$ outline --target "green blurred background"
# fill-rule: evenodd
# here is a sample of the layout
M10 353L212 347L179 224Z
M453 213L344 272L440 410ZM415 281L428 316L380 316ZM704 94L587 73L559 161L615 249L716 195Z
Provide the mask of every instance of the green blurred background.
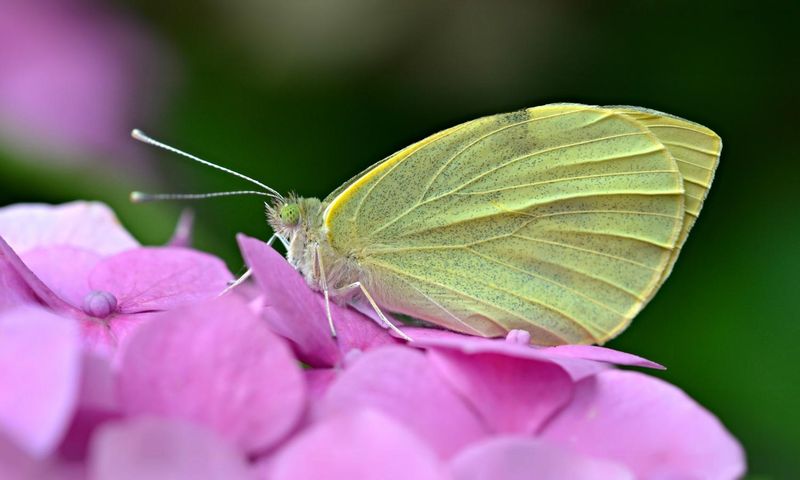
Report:
M171 144L264 181L280 191L322 197L363 168L410 143L439 130L479 116L560 101L643 106L675 114L709 126L721 135L725 145L718 173L703 212L669 281L631 327L609 346L659 361L670 369L662 374L716 414L745 445L753 478L797 478L800 431L798 362L794 355L800 332L797 310L800 234L797 138L798 84L797 2L746 8L751 2L593 2L326 0L202 0L191 3L141 1L81 4L91 28L95 10L134 25L151 59L127 73L115 94L127 98L119 128L112 132L114 147L74 146L44 150L18 144L14 131L0 136L0 204L97 199L111 204L127 227L146 243L163 243L169 236L182 204L129 205L129 190L196 192L249 188L247 183L129 140L127 131L136 126ZM198 247L223 256L235 272L243 266L233 237L237 231L264 238L269 235L259 197L242 197L196 202Z

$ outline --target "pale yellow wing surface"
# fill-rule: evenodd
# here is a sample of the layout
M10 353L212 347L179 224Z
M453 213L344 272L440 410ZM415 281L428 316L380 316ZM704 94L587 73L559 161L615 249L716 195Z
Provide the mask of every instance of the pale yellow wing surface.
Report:
M644 305L663 280L684 227L684 178L670 150L652 129L626 111L579 105L551 105L478 119L452 128L408 147L370 169L327 200L325 219L330 244L339 253L357 259L366 273L364 280L383 306L460 331L489 336L500 335L512 328L531 330L537 343L600 343L617 334Z
M462 124L448 129L444 130L413 144L394 154L389 156L365 169L361 172L350 179L328 195L322 203L329 204L344 191L348 189L351 185L374 170L379 169L385 162L395 160L404 157L441 137L448 135L452 131L463 126Z
M627 106L615 107L615 108L642 123L652 132L671 153L684 179L685 199L685 219L683 227L669 264L663 275L662 282L668 276L687 237L699 214L714 177L722 149L722 142L719 136L711 130L699 124L674 116L653 110Z

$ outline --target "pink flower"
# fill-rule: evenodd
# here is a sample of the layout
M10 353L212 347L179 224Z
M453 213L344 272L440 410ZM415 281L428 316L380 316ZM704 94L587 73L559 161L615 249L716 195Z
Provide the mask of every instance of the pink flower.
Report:
M449 461L443 461L426 445L425 441L391 417L369 409L359 409L316 424L298 436L268 464L263 465L262 477L276 480L295 479L336 478L381 479L406 478L448 480L520 480L532 478L547 480L565 479L576 480L631 480L636 477L622 465L581 455L564 448L538 440L516 436L493 437L470 445Z
M322 296L312 293L304 279L272 248L262 241L239 234L238 239L244 259L253 272L253 276L264 294L262 316L273 331L290 341L299 359L313 367L332 367L340 364L351 350L364 351L378 346L398 343L390 334L356 310L331 303L331 313L337 329L337 340L331 337Z
M632 480L636 477L622 465L600 459L584 456L562 447L536 439L519 436L497 436L470 446L450 462L450 468L454 480L489 480L499 478L507 480L526 480L535 472L535 478L543 480L569 479L574 480Z
M432 329L403 328L413 342L400 342L365 316L344 307L333 307L340 339L330 339L322 300L281 257L259 240L240 236L243 252L258 281L259 302L233 292L221 297L201 281L229 279L229 273L209 274L209 256L179 248L150 249L138 246L117 224L108 210L96 204L78 203L55 208L23 206L0 210L0 232L10 240L0 243L0 343L0 478L118 479L149 478L301 479L307 478L368 479L414 478L436 480L594 479L735 478L744 472L744 452L719 421L678 389L643 373L615 369L615 365L662 368L657 364L630 354L593 346L532 347L528 333L514 330L504 339L484 339ZM85 341L91 315L113 326L125 319L134 324L112 358ZM313 367L302 370L298 357Z
M246 453L257 453L267 450L289 433L305 410L305 385L301 370L284 341L271 332L264 323L259 321L243 301L235 296L226 296L221 298L162 314L136 331L123 348L117 386L122 411L129 416L148 414L183 419L213 430Z
M78 202L61 206L21 205L0 209L0 242L0 276L5 286L0 293L0 478L81 478L87 473L93 478L141 478L150 474L186 478L201 470L214 478L252 478L247 456L271 449L294 429L306 409L306 386L301 370L284 341L269 330L237 294L216 298L231 276L218 259L183 248L144 248L132 239L104 205ZM108 350L95 348L93 333L119 333L118 321L139 324L127 333L113 364ZM90 318L108 306L103 318ZM159 458L149 458L157 449ZM21 258L10 245L21 251Z
M395 418L420 436L443 458L450 458L469 445L485 438L502 434L538 435L542 427L572 401L576 384L570 372L580 372L585 379L608 370L610 366L593 360L564 358L522 345L503 341L453 335L451 345L430 347L427 352L400 346L381 347L363 354L343 370L311 408L315 421L362 408L376 409Z
M436 370L432 367L426 354L415 349L399 346L387 346L364 353L334 380L312 411L316 420L323 419L366 408L377 410L392 417L417 434L441 457L448 458L466 446L490 434L490 429L457 392L444 382Z
M698 405L681 390L660 380L637 372L610 370L577 383L574 397L567 408L541 429L540 438L569 447L582 454L613 460L625 465L640 478L690 478L721 479L738 478L745 472L744 454L740 445L711 413Z
M77 324L34 306L21 306L0 313L0 431L32 457L44 459L54 451L67 428L78 400L81 370L81 350Z
M384 439L380 432L349 434L360 431L364 410L378 413L402 426L424 446L398 448L394 453L412 463L412 456L430 457L431 451L455 478L512 478L532 467L544 478L735 478L745 470L742 449L716 418L676 388L641 373L615 370L614 365L664 368L653 362L608 348L588 346L532 347L528 332L512 331L506 339L484 339L433 329L403 328L414 341L406 346L385 341L387 334L365 317L337 307L333 317L344 334L338 346L330 340L321 295L310 290L303 279L261 241L240 236L243 253L265 296L262 316L278 334L288 337L301 358L311 359L316 366L339 368L312 370L305 374L313 392L308 426L265 470L306 478L330 471L358 472L358 478L381 478L383 458L376 454L354 467L347 452L373 448L366 436L378 445L395 440ZM335 444L325 454L313 455L323 440ZM478 464L494 465L493 470L476 468ZM323 358L313 356L319 350L326 352Z
M0 20L0 114L0 135L20 149L71 160L84 160L92 155L116 153L103 158L121 158L120 152L128 150L130 145L127 134L134 120L150 113L142 108L142 104L157 105L154 101L142 102L151 92L163 90L164 82L145 77L142 72L164 72L168 66L163 60L165 49L157 44L137 25L98 2L74 0L47 1L4 0Z
M203 478L252 478L247 457L273 448L293 431L306 407L305 386L301 370L284 341L270 332L239 297L229 296L155 315L152 321L133 331L122 352L117 368L110 368L107 360L82 351L76 323L38 307L22 306L0 314L0 464L1 478L42 478L51 474L61 478L87 470L91 478L194 478L200 471L207 470Z
M235 480L253 479L254 475L248 466L245 456L212 432L194 424L174 420L151 417L141 417L109 424L101 428L92 440L92 454L88 467L89 478L100 480L183 479Z
M172 247L142 247L122 228L110 209L99 203L76 202L55 207L42 205L19 205L0 209L0 276L8 286L0 296L0 308L26 303L41 304L60 314L79 320L85 340L101 350L107 350L120 341L130 328L154 312L166 310L213 297L220 293L232 277L223 263L210 255L184 248Z
M564 347L538 348L529 346L529 336L520 334L526 332L512 331L506 340L486 339L442 332L426 338L422 330L408 331L416 339L415 343L427 347L430 361L448 384L478 412L493 432L533 434L549 419L572 399L576 382L612 368L612 362L619 364L663 368L642 358L600 347L586 346L568 346L572 355L565 354ZM537 399L533 403L522 399ZM579 349L580 355L575 355L575 349Z
M337 479L390 480L414 479L419 480L444 480L448 479L444 466L419 438L394 420L377 412L361 410L324 421L308 429L279 453L269 471L269 478L276 480L313 480L323 478Z
M575 368L575 354L626 364L647 365L643 359L607 349L575 346L535 349L515 343L469 338L461 338L450 341L428 341L432 361L443 375L497 432L527 433L587 456L614 461L626 467L639 478L663 478L667 476L684 476L688 478L734 478L744 472L743 453L738 443L712 415L679 390L658 379L636 372L602 368L589 375L590 366ZM544 359L572 374L573 381L569 386L554 381L554 371L542 369ZM562 391L569 389L569 395L557 394L560 385Z
M312 407L311 428L368 409L389 417L415 435L419 444L453 469L455 479L514 478L524 469L537 468L543 478L736 478L744 472L743 450L716 418L676 388L642 373L616 370L593 360L564 357L517 344L508 349L504 340L468 339L463 346L436 346L422 352L402 346L384 346L364 353L336 376ZM341 438L329 456L338 458L337 448L347 449L348 430L341 429ZM372 470L361 478L381 478L380 465L370 463ZM416 446L394 452L398 455L415 455ZM493 470L475 469L474 464L494 464ZM316 473L320 476L326 467L320 466ZM297 442L309 434L300 432ZM382 441L377 432L373 441ZM577 378L570 372L581 372Z

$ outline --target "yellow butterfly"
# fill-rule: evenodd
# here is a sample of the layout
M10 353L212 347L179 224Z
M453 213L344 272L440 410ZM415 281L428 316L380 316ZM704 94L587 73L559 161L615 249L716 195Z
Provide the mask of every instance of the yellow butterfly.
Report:
M269 223L287 247L289 262L304 275L310 286L341 302L363 295L382 317L381 309L404 314L459 332L487 337L500 336L512 329L527 330L536 344L603 343L621 332L652 297L666 279L701 208L713 178L721 150L721 139L710 129L677 117L637 107L602 107L573 104L553 104L478 119L447 129L401 150L359 174L323 200L282 195L253 179L231 172L261 186L274 201L267 205ZM136 138L176 151L136 131Z

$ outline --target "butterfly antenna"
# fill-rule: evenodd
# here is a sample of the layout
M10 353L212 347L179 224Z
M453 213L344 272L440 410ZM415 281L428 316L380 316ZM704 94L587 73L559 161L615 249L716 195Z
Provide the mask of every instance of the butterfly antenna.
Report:
M202 164L222 171L245 180L264 189L266 195L283 202L283 196L275 190L268 186L252 178L238 172L202 159L156 140L150 137L139 129L135 129L130 133L133 138L144 143L158 147L185 157ZM225 191L211 194L199 194L202 195L210 195L210 197L198 197L201 198L210 198L214 196L222 196L227 193ZM237 192L227 192L229 194L240 194ZM134 199L136 192L130 196ZM143 202L148 200L139 200Z
M196 200L228 196L245 195L273 196L271 194L260 191L231 191L204 193L147 193L136 191L130 193L130 202L141 203L153 201L176 200Z

